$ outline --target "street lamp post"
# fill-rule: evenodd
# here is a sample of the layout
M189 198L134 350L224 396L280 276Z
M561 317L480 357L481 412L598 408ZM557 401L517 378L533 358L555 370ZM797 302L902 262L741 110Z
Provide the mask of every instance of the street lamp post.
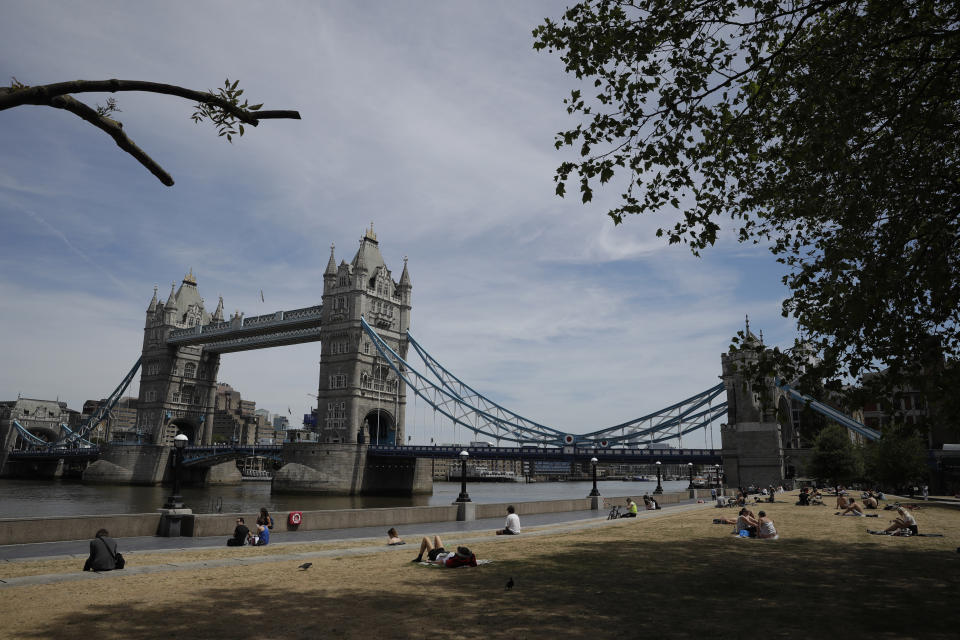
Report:
M663 493L661 481L661 461L655 461L657 476L657 486L655 490L654 489L654 494L658 495Z
M173 469L173 495L168 497L167 502L164 506L165 509L183 509L182 498L180 494L180 468L182 465L183 452L185 447L188 443L188 438L185 434L181 433L174 438L174 456L172 461Z
M688 489L691 490L695 489L693 482L693 463L688 461L687 466L688 466L689 484Z
M472 502L467 492L466 486L467 470L467 461L469 454L466 450L462 450L459 455L461 462L461 491L456 501L457 503Z
M720 465L715 463L716 483L719 491L722 487L720 472Z
M596 497L600 496L597 485L597 466L598 460L596 457L592 457L590 461L592 466L592 476L593 484L592 489L588 497Z

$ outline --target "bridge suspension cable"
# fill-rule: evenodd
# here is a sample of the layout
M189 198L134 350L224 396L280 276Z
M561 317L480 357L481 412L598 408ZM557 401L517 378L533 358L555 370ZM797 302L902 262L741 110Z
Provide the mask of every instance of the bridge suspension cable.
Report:
M15 421L14 422L18 432L28 446L32 448L63 449L79 446L88 447L96 446L87 439L88 434L109 416L110 411L114 408L131 383L141 365L142 357L140 357L115 389L80 426L75 432L64 424L59 425L64 434L58 440L50 442L37 437L21 424Z
M477 434L523 444L545 444L558 446L588 443L594 446L631 446L664 442L707 427L726 413L726 403L712 404L723 392L723 384L718 385L659 411L607 428L584 434L572 434L526 418L491 400L468 385L444 367L407 332L407 338L431 375L423 374L395 352L365 320L361 319L363 327L380 355L416 394L447 418Z

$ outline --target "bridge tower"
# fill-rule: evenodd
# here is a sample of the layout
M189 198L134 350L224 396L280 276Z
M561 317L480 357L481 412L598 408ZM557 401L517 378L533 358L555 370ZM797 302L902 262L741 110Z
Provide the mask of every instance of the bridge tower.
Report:
M394 280L382 257L372 223L361 239L359 248L350 263L343 261L337 266L333 245L323 279L321 346L318 393L318 440L325 443L404 444L406 392L405 384L381 357L363 330L360 321L362 315L398 354L406 358L408 346L406 335L410 322L412 287L406 261L398 282Z
M216 395L216 382L220 359L219 353L204 352L202 345L167 346L167 337L171 330L224 321L222 297L213 315L206 310L191 269L175 292L174 283L166 301L158 301L156 289L146 312L142 353L141 378L138 402L137 430L145 444L170 446L178 431L186 434L192 444L209 444L212 438L213 418Z
M729 353L721 355L724 386L727 394L728 420L722 427L722 456L727 483L732 486L758 486L779 485L785 477L785 443L790 447L793 440L794 426L789 398L776 386L771 376L758 383L751 371L758 363L765 347L760 338L751 332L748 320L740 348L732 347Z
M407 331L410 321L412 287L406 260L399 280L395 281L380 252L377 238L372 225L360 240L360 245L351 262L337 264L333 245L324 275L320 334L322 342L318 389L318 442L285 443L282 451L286 463L273 477L272 491L280 493L310 493L332 495L404 495L432 493L432 466L426 458L385 456L369 450L371 444L389 445L405 443L406 386L379 354L362 328L361 317L374 327L392 349L405 358L408 348Z

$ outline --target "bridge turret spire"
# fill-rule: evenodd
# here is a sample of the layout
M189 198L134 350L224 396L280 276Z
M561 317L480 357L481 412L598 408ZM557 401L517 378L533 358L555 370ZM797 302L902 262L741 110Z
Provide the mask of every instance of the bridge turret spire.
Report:
M157 294L158 290L158 286L156 284L153 289L153 296L151 300L148 308L148 312L155 312L158 302Z
M408 261L408 257L404 255L403 260L404 265L402 273L399 282L399 287L405 287L408 289L412 287L411 282L409 274L407 265Z
M221 322L224 320L223 311L223 300L222 295L218 297L219 299L217 307L212 317L212 321Z
M335 277L337 274L337 267L335 259L335 244L331 242L330 249L330 255L326 269L324 273L324 277L330 276Z

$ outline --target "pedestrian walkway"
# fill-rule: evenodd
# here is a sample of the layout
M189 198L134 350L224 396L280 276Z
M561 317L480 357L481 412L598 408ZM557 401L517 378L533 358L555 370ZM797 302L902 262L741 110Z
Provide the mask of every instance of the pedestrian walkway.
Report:
M137 553L163 553L225 548L226 536L186 538L139 537L118 539L118 549L127 557L128 567L122 571L101 573L77 571L73 573L27 576L0 580L0 588L74 581L107 579L125 576L183 570L249 565L289 561L301 562L315 558L381 553L415 553L421 537L430 535L455 536L458 543L491 542L491 532L502 527L503 518L490 518L465 522L441 522L416 524L417 530L401 531L408 544L401 546L372 545L368 543L385 539L387 532L381 527L273 533L271 537L271 548L315 542L366 542L362 546L293 553L272 553L268 555L136 566ZM597 511L576 511L523 516L523 537L552 535L606 525L613 522ZM89 551L89 540L0 546L0 562L21 562L40 559L75 558L80 568ZM637 516L641 520L712 506L688 502L654 511L642 511ZM468 535L483 531L484 535Z

